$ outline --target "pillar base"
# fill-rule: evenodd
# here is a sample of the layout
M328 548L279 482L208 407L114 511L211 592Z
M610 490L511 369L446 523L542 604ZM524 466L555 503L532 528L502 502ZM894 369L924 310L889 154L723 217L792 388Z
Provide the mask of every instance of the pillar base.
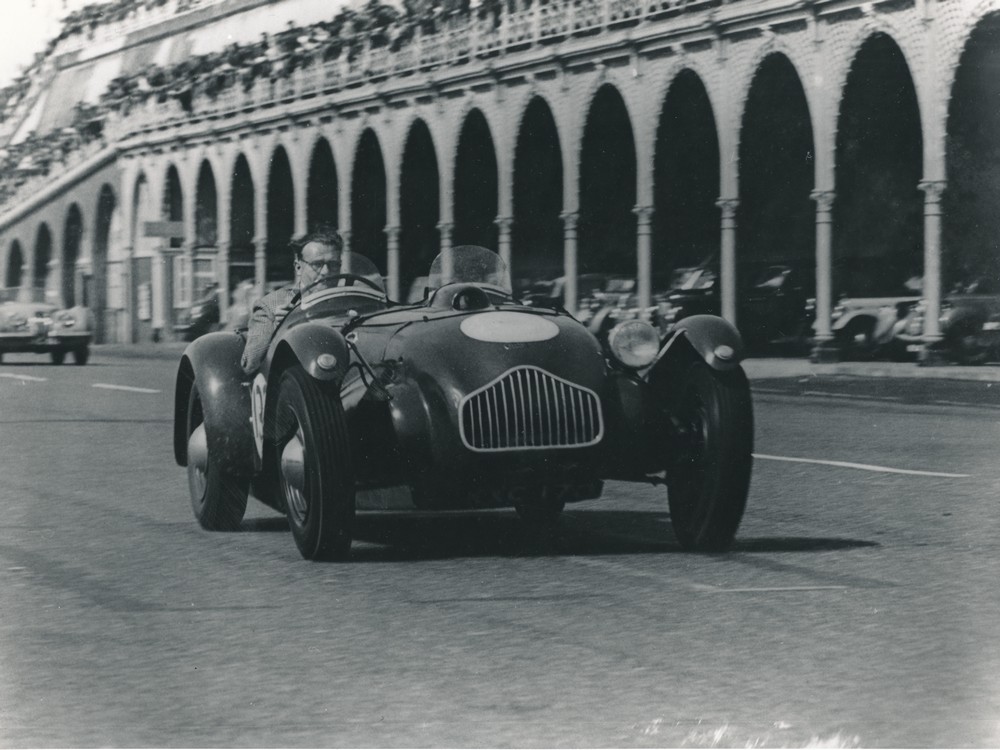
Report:
M834 340L830 339L825 341L817 341L812 350L810 356L810 361L814 363L833 363L841 361L841 350Z
M918 353L917 360L919 366L924 367L943 366L951 363L945 351L936 345L924 344Z

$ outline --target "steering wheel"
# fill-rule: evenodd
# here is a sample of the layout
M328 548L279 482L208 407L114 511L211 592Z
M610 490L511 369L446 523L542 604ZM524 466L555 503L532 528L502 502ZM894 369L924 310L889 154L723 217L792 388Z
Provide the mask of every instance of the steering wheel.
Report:
M317 279L302 290L303 296L322 282L327 284L341 280L353 282L359 282L381 293L385 293L381 286L366 277L357 274L349 273L340 273L336 274L329 274Z

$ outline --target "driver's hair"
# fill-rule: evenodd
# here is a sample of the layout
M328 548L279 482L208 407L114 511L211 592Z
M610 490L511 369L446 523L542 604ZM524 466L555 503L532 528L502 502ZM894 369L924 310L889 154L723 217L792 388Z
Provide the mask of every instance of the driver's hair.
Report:
M301 259L303 250L306 245L312 242L317 242L322 244L329 245L333 247L338 256L342 254L344 245L343 239L337 230L331 225L321 224L315 230L299 238L293 239L289 242L289 248L294 259Z

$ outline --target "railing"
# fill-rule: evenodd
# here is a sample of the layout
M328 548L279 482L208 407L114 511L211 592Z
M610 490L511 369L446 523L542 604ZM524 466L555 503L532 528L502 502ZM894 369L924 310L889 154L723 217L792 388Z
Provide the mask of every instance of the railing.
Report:
M157 24L177 16L221 4L227 0L169 0L165 5L151 8L140 5L122 20L100 23L90 31L80 31L66 38L59 46L58 53L71 52L93 45L119 40L128 34Z
M366 44L353 58L310 62L290 74L273 78L257 78L247 91L235 76L229 86L211 97L197 87L193 90L190 109L186 110L175 100L160 102L149 100L124 116L114 130L114 137L125 137L131 133L188 121L193 118L229 116L248 109L265 107L333 91L370 81L480 60L551 41L639 23L665 16L715 6L717 0L553 0L546 3L537 2L531 7L480 18L475 15L450 21L433 34L417 35L400 49L392 51L387 47L372 48ZM219 0L200 0L201 5Z
M93 158L109 147L109 141L102 139L89 142L77 149L68 153L61 159L50 162L45 173L36 174L28 178L16 188L16 191L5 199L0 206L0 218L12 207L19 205L33 195L39 192L56 181L58 176L63 176L71 170Z

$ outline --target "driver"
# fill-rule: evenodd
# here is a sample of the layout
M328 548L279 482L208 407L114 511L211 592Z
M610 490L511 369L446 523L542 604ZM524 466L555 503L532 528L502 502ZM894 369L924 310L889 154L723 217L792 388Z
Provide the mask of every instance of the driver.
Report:
M249 319L245 346L241 361L242 368L249 375L253 375L259 368L269 348L272 336L291 309L298 303L301 292L325 276L339 273L343 249L343 240L335 229L323 227L288 246L292 252L295 280L293 284L273 291L255 302Z

